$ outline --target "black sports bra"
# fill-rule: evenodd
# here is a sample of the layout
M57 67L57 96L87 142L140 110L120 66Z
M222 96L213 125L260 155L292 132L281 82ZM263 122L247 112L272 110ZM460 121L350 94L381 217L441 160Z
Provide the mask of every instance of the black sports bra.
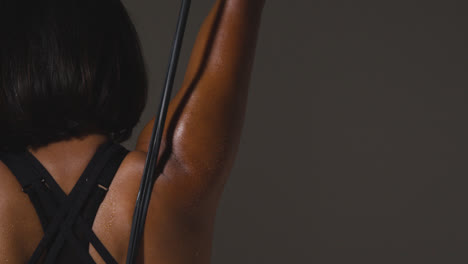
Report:
M92 230L92 226L99 208L118 169L129 151L122 146L111 141L108 141L100 146L68 197L53 178L38 160L27 150L16 153L0 153L0 159L11 171L20 183L24 191L29 197L38 215L45 234L28 263L43 263L47 264L58 263L65 263L69 264L80 263L90 264L95 263L89 253L90 243L106 263L118 263L101 242Z

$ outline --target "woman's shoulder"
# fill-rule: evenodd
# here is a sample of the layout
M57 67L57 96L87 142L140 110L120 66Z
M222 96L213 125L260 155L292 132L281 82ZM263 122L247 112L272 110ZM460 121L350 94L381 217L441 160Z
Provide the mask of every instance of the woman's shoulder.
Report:
M20 184L19 183L16 179L14 175L7 166L2 160L0 157L0 178L1 182L0 187L0 191L2 199L0 199L3 202L12 197L13 194L17 195L22 193L22 189Z
M144 170L146 159L146 154L140 151L130 151L124 159L121 164L110 186L110 192L112 192L115 188L121 198L122 199L118 199L126 203L132 203L129 205L134 206L135 204L136 198Z
M146 161L146 153L136 150L132 150L134 151L129 151L129 152L123 161L121 165L121 169L122 169L128 174L127 177L139 177L141 178L142 173L143 173Z
M187 211L206 206L212 207L219 198L219 188L214 188L200 180L196 172L191 172L172 154L168 154L161 150L159 155L154 184L150 207L166 208L171 213L178 213ZM135 150L128 153L122 164L114 180L115 187L125 194L127 201L131 202L130 206L134 208L144 171L147 157L147 153L140 150Z

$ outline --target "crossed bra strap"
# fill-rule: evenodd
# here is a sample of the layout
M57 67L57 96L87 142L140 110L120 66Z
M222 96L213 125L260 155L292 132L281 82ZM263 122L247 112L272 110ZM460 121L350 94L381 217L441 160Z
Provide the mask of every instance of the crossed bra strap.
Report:
M41 262L46 264L59 263L95 263L89 253L90 243L106 263L116 264L117 262L91 229L99 208L119 167L129 151L120 145L109 141L100 146L69 195L67 196L54 179L38 160L28 151L12 153L0 153L0 158L12 172L20 183L24 191L29 197L36 211L44 231L43 237L28 263L37 263Z

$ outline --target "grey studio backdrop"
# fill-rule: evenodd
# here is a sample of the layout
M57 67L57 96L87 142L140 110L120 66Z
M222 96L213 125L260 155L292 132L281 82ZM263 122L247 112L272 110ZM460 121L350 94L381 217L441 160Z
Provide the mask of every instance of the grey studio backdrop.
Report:
M293 263L468 263L467 194L468 181L467 126L468 73L466 10L461 1L431 1L267 0L250 93L247 116L238 157L219 207L214 237L213 260L214 264ZM132 148L140 129L155 113L159 104L180 0L125 0L126 4L140 34L150 77L150 98L141 123L126 146ZM198 30L214 1L210 0L194 0L174 94L178 90Z

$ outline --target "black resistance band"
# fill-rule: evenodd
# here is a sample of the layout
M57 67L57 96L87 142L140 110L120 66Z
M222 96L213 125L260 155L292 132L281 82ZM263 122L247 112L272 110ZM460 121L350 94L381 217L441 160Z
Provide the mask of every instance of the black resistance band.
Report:
M132 264L135 262L143 233L149 204L154 184L158 175L155 174L160 146L169 104L181 49L189 12L191 0L183 0L179 16L176 33L172 48L171 56L160 107L158 111L158 117L155 122L149 147L143 176L138 195L134 213L131 233L127 257L127 264Z

